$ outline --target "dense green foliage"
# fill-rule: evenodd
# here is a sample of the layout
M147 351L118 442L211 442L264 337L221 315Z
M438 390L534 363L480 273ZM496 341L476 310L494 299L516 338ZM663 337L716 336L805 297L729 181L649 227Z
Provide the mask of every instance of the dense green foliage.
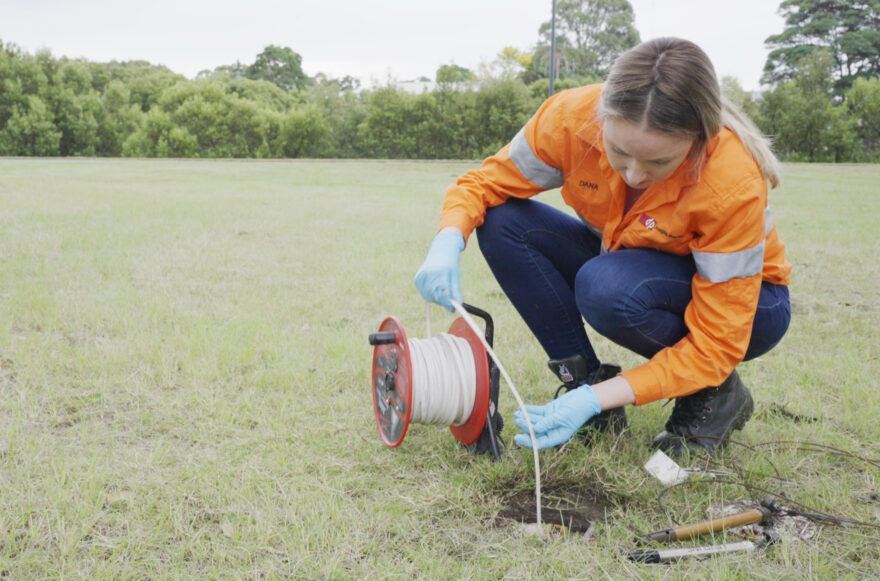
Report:
M505 46L495 60L474 71L450 63L437 69L433 87L416 94L393 82L363 90L353 78L334 79L321 74L312 78L303 73L301 56L289 48L270 45L250 64L224 65L190 79L145 62L97 63L53 57L47 50L32 55L0 40L0 156L72 156L117 157L474 159L490 155L506 144L548 95L549 21L539 31L543 36L530 53ZM785 31L766 40L772 51L765 67L772 87L762 94L746 93L734 78L722 80L726 91L774 142L782 159L808 161L880 161L880 36L876 24L880 17L880 0L783 0L780 9L787 18ZM560 64L554 89L559 90L600 81L614 57L639 42L628 0L559 0L557 18L557 52Z
M832 72L835 93L840 97L859 78L876 78L880 73L880 0L783 0L780 6L780 12L785 19L785 28L782 33L769 37L765 43L772 49L765 65L765 80L772 83L787 81L797 76L801 62L818 50L827 50L833 59Z
M13 45L0 45L0 156L101 156L242 158L322 157L409 158L478 158L494 152L514 134L542 100L518 79L487 78L478 81L472 72L445 67L435 91L411 94L391 85L360 91L351 79L305 78L298 55L289 49L268 46L253 65L221 67L194 80L139 62L105 64L53 58L50 53L26 54Z

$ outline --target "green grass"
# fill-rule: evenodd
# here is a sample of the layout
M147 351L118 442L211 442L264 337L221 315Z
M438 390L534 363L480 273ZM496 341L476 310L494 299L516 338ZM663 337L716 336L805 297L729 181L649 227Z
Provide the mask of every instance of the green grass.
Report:
M425 306L411 282L434 232L443 191L471 162L33 160L0 160L0 579L309 579L690 578L745 579L861 578L878 574L880 535L877 528L822 526L812 542L786 543L765 552L663 566L633 565L620 556L642 546L635 534L701 518L714 501L762 497L757 487L786 494L812 508L880 525L880 469L866 461L779 442L814 442L878 461L880 358L880 166L787 165L784 187L772 193L772 209L795 269L792 293L794 320L785 341L767 356L740 368L756 399L756 414L718 465L741 472L744 486L700 482L666 491L640 468L651 454L646 446L671 409L656 403L631 410L632 429L620 439L541 453L547 498L574 490L602 501L605 512L588 542L575 534L555 541L526 536L517 526L495 526L494 518L511 494L533 490L532 453L508 448L500 464L466 453L443 427L413 425L401 447L388 450L378 436L372 412L369 335L387 315L396 314L411 336L425 337ZM541 403L556 389L542 352L499 290L475 247L463 255L464 299L491 312L496 321L496 351L527 401ZM638 358L595 336L602 358L635 366ZM453 321L441 308L431 310L435 334ZM509 424L515 402L502 384L501 408ZM559 205L558 193L543 198Z

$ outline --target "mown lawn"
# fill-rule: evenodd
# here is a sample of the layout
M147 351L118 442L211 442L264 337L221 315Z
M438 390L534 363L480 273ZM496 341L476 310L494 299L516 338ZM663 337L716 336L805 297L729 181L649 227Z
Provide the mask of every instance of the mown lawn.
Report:
M443 190L474 162L66 160L0 159L0 579L341 579L654 578L777 579L877 577L880 558L880 384L880 166L786 165L784 186L772 194L772 211L795 268L792 292L794 320L785 341L767 356L740 368L757 401L753 419L711 468L736 473L735 478L698 479L667 491L641 468L651 453L647 446L672 408L656 403L631 410L632 429L621 437L541 453L546 510L561 498L580 498L596 512L590 537L538 538L496 518L517 494L528 497L534 486L532 456L528 450L507 449L500 464L464 451L444 427L413 425L400 448L387 449L378 436L372 412L369 335L387 315L396 314L412 336L425 337L425 306L411 282L434 232ZM623 554L649 545L635 535L706 517L706 509L719 501L758 500L768 493L785 495L809 510L857 520L861 524L821 524L810 541L787 540L765 551L664 565L632 564ZM463 255L464 300L490 312L496 320L496 351L527 402L544 403L556 388L541 351L495 284L475 247ZM634 366L639 358L595 337L602 358ZM514 401L502 384L501 403L510 442ZM437 307L430 312L435 333L448 326L453 318ZM690 544L741 540L730 533Z

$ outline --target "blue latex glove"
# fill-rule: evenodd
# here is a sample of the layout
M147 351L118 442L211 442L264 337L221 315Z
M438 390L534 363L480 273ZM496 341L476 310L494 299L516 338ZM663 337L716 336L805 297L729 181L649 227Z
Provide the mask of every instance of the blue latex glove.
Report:
M425 260L415 276L415 285L425 300L439 304L452 312L456 311L451 303L451 299L462 304L460 285L460 254L465 246L465 241L460 233L453 231L445 231L437 234L433 240Z
M595 393L589 385L584 384L543 406L527 405L526 407L535 435L538 449L542 449L560 445L570 440L579 429L591 418L602 411ZM531 439L523 410L519 407L514 413L515 425L525 433L515 435L514 440L517 445L524 447L531 447Z

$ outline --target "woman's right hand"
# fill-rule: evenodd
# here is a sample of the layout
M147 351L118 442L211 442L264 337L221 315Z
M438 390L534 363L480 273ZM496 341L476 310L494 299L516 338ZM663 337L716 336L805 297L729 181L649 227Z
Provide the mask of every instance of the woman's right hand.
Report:
M455 310L451 301L462 303L460 284L460 254L465 246L465 241L460 231L455 227L443 229L433 240L425 260L415 276L415 285L425 300L439 304L451 312Z
M526 405L525 408L535 436L535 446L540 449L558 446L570 440L587 421L602 411L596 394L590 385L584 384L543 406ZM521 407L514 411L514 423L523 433L514 435L514 443L525 448L533 445L526 416Z

